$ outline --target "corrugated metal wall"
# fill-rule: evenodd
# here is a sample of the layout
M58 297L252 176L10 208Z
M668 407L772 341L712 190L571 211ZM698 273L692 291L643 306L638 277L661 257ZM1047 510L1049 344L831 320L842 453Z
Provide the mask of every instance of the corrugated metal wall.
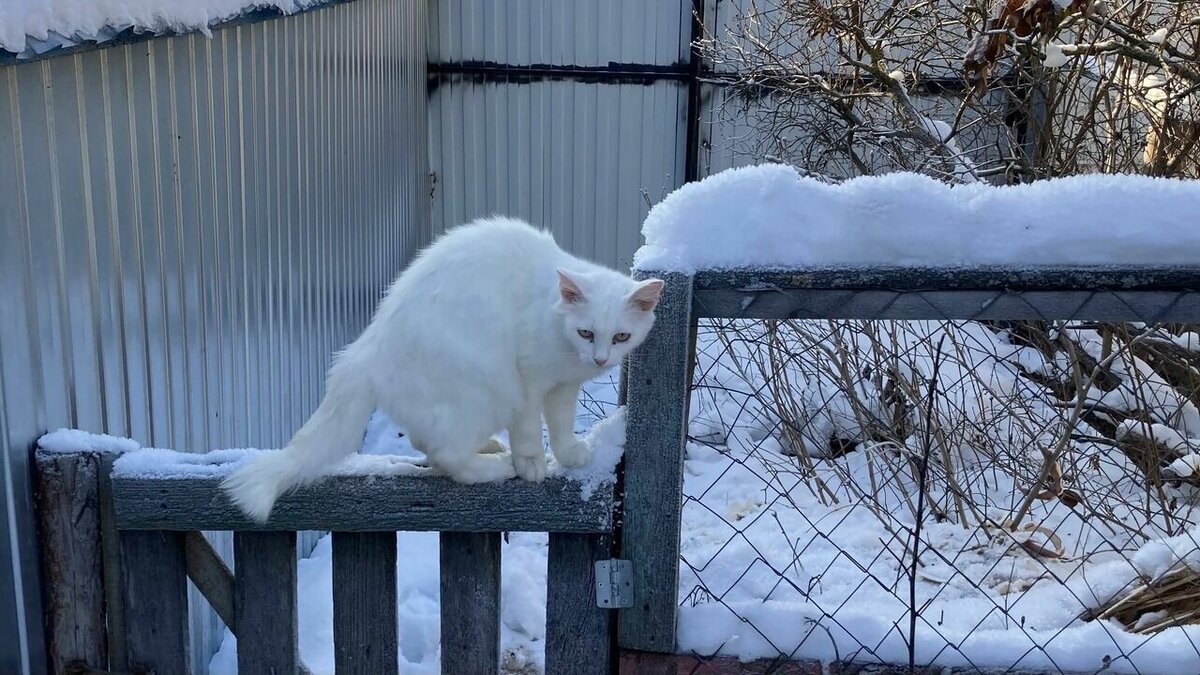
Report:
M430 149L433 226L439 231L481 216L497 213L521 217L553 230L561 242L576 254L625 269L640 242L640 227L649 206L683 183L687 98L687 84L677 77L614 77L601 70L661 72L688 62L691 22L691 0L619 0L601 3L578 0L527 0L497 3L486 0L439 0L431 3L429 17L430 98ZM511 66L540 66L574 74L498 75Z
M193 450L230 446L279 446L316 406L330 354L361 331L386 284L429 236L424 4L421 0L361 0L284 18L217 29L211 39L198 35L164 38L0 68L0 434L5 452L0 557L12 567L0 577L0 673L43 672L36 540L30 497L29 452L40 433L64 425L134 437L144 443ZM211 616L193 630L198 673L221 634Z

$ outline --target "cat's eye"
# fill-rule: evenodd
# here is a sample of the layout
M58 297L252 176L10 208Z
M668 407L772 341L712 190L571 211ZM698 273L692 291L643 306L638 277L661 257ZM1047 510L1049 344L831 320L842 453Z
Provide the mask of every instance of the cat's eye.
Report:
M623 343L629 340L631 336L628 332L622 332L620 333L616 333L613 338L613 343Z
M577 331L581 337L590 341L594 340L594 335L592 331L581 329Z

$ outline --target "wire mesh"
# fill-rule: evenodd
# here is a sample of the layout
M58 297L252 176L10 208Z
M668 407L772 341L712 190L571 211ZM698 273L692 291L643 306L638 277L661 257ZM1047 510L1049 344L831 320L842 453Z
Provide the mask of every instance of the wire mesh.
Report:
M685 468L678 641L681 651L701 656L945 666L999 671L1179 673L1200 671L1200 533L1196 529L1200 474L1200 329L1178 321L1198 300L1191 290L987 291L906 290L786 291L754 288L740 302L698 294L699 312L793 316L789 319L701 319L697 336ZM926 320L810 318L871 315L920 316Z

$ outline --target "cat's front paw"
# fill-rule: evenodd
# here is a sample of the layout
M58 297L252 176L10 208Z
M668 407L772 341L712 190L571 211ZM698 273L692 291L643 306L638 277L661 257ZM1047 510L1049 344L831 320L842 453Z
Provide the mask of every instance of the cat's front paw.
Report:
M591 460L591 449L584 443L578 440L574 440L561 447L552 448L558 463L567 468L574 468L586 465Z
M517 474L520 478L532 482L540 482L544 480L547 474L547 463L544 454L540 454L532 456L524 456L514 454L512 457L514 466Z

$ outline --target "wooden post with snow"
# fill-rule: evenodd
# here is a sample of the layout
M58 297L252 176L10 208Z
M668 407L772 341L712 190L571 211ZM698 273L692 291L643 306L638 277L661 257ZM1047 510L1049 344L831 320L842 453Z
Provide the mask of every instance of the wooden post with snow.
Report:
M37 511L45 593L45 613L50 673L56 675L65 674L71 664L82 664L95 668L105 668L108 663L108 642L106 625L100 502L100 454L95 452L65 453L39 450L36 454Z
M693 277L680 273L657 274L639 273L640 278L658 277L666 281L653 329L642 345L630 354L623 387L628 401L620 558L633 560L633 607L619 611L618 630L620 647L627 649L662 652L674 651L677 611L684 447L686 437L690 383L688 368L693 322L692 303Z

